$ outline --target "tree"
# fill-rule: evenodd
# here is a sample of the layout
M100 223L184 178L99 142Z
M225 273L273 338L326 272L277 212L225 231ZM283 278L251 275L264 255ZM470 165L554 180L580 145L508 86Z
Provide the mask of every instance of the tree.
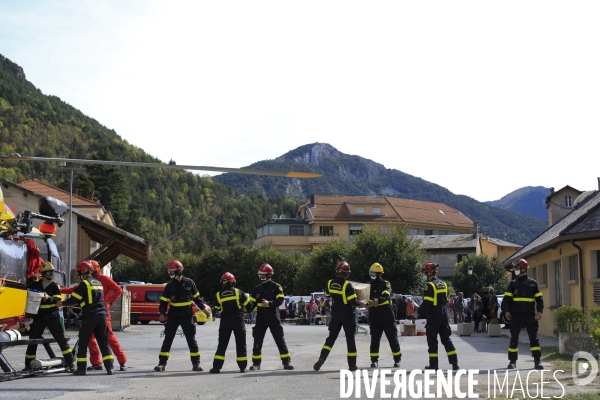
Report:
M420 266L424 262L426 253L411 237L406 235L405 227L397 225L391 228L383 227L365 227L359 235L353 240L347 261L351 264L353 279L359 281L368 279L368 270L373 263L380 263L384 269L384 279L390 281L393 293L413 294L420 293L423 288L423 284Z
M307 294L324 289L327 282L335 276L335 267L341 261L347 260L351 245L347 243L334 243L332 242L314 249L305 266L299 270L294 280L294 286L295 294ZM349 278L352 281L355 274L351 267L352 272Z
M456 264L455 273L452 279L453 286L457 292L461 291L466 294L479 293L479 294L486 293L489 287L493 287L496 293L504 293L510 281L510 276L506 272L497 256L490 257L485 254L476 255L470 254L462 259L460 262ZM473 269L471 280L472 293L469 292L470 285L468 271L469 266Z

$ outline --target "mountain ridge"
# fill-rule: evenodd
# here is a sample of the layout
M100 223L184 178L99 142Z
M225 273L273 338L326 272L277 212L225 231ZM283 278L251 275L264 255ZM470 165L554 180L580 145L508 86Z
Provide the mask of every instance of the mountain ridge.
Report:
M539 218L505 209L493 207L464 195L457 195L439 185L394 169L388 169L383 165L359 156L344 154L328 143L317 142L298 147L272 160L266 160L253 163L248 167L283 170L296 169L299 163L309 172L323 173L323 178L304 180L275 181L270 177L254 177L254 189L257 193L270 197L284 196L299 201L304 201L312 194L335 195L387 196L438 202L454 207L470 219L478 222L481 231L499 239L522 245L527 243L547 227L547 222ZM249 180L245 176L229 174L214 176L215 180L236 189L249 186Z

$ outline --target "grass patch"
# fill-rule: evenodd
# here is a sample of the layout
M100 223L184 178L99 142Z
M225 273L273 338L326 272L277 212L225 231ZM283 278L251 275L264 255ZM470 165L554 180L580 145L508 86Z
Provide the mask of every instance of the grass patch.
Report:
M564 370L568 374L572 373L572 356L564 355L559 354L559 347L542 347L542 361L545 363L551 363L554 367L554 369Z

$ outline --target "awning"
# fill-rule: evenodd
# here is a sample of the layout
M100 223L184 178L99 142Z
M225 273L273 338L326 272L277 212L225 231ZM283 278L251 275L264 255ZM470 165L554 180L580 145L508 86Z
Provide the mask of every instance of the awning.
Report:
M73 212L77 217L77 223L93 241L102 244L100 248L86 258L98 261L101 265L105 265L113 260L118 256L122 254L132 259L141 263L145 263L150 259L151 253L151 244L144 239L134 235L117 227L111 226L88 215L74 209Z

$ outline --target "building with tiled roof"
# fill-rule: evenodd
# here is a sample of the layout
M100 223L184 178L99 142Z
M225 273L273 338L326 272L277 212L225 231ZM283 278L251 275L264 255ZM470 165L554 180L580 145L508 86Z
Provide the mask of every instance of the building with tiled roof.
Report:
M600 190L582 192L566 187L579 195L569 204L571 211L551 225L543 232L505 260L504 266L510 268L511 262L519 258L525 258L529 265L529 276L537 280L544 299L544 316L539 323L540 333L547 335L557 334L553 313L561 306L566 305L585 308L600 308ZM562 189L551 194L546 204L558 204L562 206L566 196L572 194Z
M454 275L454 265L466 255L483 253L476 221L472 221L457 210L442 203L388 197L312 195L307 202L300 207L295 218L278 217L274 215L257 228L257 237L254 242L255 246L270 245L283 251L300 251L308 253L316 246L332 242L348 242L366 226L377 226L384 230L400 224L406 227L407 234L420 241L423 248L427 249L431 260L440 263L440 277L448 278ZM500 246L485 243L485 248L492 255L498 255ZM507 254L511 254L518 249L518 244L510 250L503 250Z

